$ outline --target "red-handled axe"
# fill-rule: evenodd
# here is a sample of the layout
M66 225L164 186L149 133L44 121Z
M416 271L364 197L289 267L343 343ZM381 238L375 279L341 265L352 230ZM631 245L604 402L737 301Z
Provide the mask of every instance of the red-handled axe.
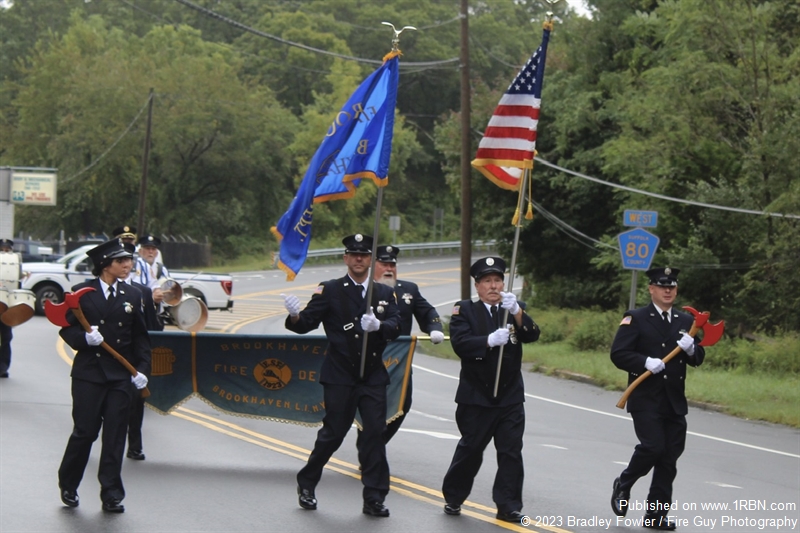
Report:
M694 317L694 321L688 334L693 337L702 329L704 333L703 339L699 344L702 346L710 346L716 343L721 337L724 331L724 320L714 324L708 323L710 312L698 312L693 307L684 306L683 309L691 313ZM632 392L639 384L653 374L648 369L629 385L616 405L620 409L624 408L629 397ZM674 357L682 350L677 345L669 354L662 359L665 364Z
M84 315L80 306L80 299L84 294L96 290L92 287L85 287L75 292L65 294L64 302L56 304L48 300L45 301L45 314L50 322L60 327L68 327L71 325L66 318L66 314L68 310L72 310L74 314L81 324L87 333L92 331L91 327ZM130 364L131 363L104 341L99 345L108 352L130 372L134 376L138 375L138 371ZM141 391L141 395L144 399L150 395L149 389L145 387Z

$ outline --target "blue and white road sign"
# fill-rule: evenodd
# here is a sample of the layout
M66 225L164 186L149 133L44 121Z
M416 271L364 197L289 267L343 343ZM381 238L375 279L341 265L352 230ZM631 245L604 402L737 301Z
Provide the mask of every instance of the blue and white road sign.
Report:
M659 238L655 235L641 228L637 228L632 230L624 232L618 235L618 239L623 268L634 270L647 270L649 269L659 244Z
M635 227L648 227L653 228L657 226L658 212L654 211L626 210L624 212L623 222L624 226Z

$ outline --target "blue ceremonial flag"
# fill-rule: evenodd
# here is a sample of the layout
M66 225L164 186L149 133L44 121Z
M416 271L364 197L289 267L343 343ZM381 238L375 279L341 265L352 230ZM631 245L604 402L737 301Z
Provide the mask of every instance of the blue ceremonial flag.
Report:
M362 178L370 178L379 188L387 185L392 142L398 80L399 54L391 51L384 59L384 63L363 82L336 115L324 139L312 159L295 197L286 212L271 231L280 241L278 265L287 275L287 281L293 280L305 262L312 234L313 204L352 197Z

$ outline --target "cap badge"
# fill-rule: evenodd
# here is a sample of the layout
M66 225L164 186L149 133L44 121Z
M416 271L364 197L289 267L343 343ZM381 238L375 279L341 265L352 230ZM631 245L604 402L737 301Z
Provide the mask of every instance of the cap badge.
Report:
M123 229L124 232L131 232L130 227L126 226L124 226Z
M363 240L363 236L360 234L355 234L355 237L354 237L357 242L361 242Z
M671 268L667 267L666 267L664 271L665 275L670 275L672 271Z
M394 250L393 249L391 246L387 246L386 249L387 252L390 253Z
M486 261L485 260L487 266L491 266L494 265L494 261L493 258L487 258Z

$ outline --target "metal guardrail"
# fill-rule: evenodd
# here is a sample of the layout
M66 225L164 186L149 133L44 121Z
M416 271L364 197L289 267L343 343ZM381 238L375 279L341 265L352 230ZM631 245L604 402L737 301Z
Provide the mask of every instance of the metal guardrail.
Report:
M438 254L439 255L447 251L461 251L461 241L447 241L445 242L411 243L398 244L397 246L403 255L422 255L426 252L430 255ZM344 250L341 246L336 248L308 250L307 258L335 257L343 254ZM477 240L472 243L473 250L482 251L486 251L494 249L497 243L497 240Z

